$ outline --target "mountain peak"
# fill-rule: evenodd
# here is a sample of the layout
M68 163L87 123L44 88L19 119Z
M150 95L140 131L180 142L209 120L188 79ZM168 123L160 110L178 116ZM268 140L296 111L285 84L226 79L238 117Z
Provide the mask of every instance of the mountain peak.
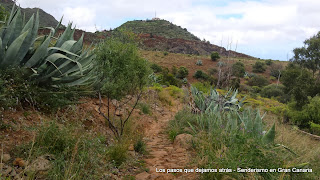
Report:
M123 28L131 31L137 34L150 34L163 37L170 39L175 39L175 38L188 40L199 41L200 39L191 33L185 28L183 28L172 23L166 20L161 19L157 18L153 18L152 20L139 20L129 21L123 24L119 27L117 28Z

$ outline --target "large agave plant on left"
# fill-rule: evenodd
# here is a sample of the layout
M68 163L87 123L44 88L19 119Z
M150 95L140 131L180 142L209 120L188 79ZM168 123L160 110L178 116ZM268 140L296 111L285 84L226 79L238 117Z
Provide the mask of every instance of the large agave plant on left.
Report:
M28 77L32 80L39 83L54 86L71 86L88 84L93 83L95 78L92 72L94 67L93 63L94 55L89 49L83 49L83 36L76 42L73 37L75 30L71 28L72 24L69 24L62 35L57 38L54 37L57 29L60 27L60 22L56 28L46 27L50 29L50 34L46 36L38 36L39 22L39 14L32 15L26 23L21 13L20 8L13 7L7 22L0 30L0 69L5 69L11 67L20 67L29 70Z

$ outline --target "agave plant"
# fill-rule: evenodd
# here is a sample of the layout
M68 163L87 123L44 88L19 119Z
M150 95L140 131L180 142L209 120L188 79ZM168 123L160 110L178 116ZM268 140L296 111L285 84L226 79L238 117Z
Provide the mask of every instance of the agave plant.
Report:
M62 35L56 39L56 41L52 46L51 44L55 38L54 36L61 23L61 20L56 28L48 27L50 31L49 35L38 37L39 23L39 13L31 16L27 23L22 16L20 8L13 7L7 22L7 24L0 29L0 69L5 69L9 67L22 67L29 70L32 72L26 75L31 78L31 79L41 84L56 86L64 85L65 86L70 86L88 84L93 82L94 78L92 74L94 54L91 53L89 49L83 50L83 34L78 41L75 41L73 37L75 30L71 28L72 24L70 23ZM36 45L39 41L40 45Z
M217 108L221 111L228 111L232 110L238 111L243 105L244 97L240 102L236 97L239 91L230 89L227 93L226 95L219 95L218 91L215 89L210 89L210 92L206 95L195 87L191 86L191 92L196 105L201 111L207 113L214 110L216 108Z

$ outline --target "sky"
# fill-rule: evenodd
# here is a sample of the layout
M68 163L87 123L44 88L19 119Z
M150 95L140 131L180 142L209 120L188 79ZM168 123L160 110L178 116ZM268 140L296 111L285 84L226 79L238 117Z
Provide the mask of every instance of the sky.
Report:
M297 47L302 47L304 41L317 33L320 29L320 23L319 19L320 15L320 0L173 0L76 0L16 0L21 7L37 7L42 9L52 15L58 20L63 16L63 25L73 21L77 28L93 32L97 30L113 29L130 20L139 20L152 19L155 15L155 11L159 18L164 19L184 28L198 37L217 45L262 59L287 60L293 56L292 50Z

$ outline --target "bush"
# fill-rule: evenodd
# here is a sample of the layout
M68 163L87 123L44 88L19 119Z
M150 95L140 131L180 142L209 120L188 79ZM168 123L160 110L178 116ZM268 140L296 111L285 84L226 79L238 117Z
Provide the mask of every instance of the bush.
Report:
M211 55L211 59L212 61L216 61L221 58L220 57L220 56L218 52L212 52Z
M240 79L238 78L234 78L232 79L231 79L230 83L230 87L233 89L239 89L240 87Z
M169 53L165 51L163 54L165 56L169 55L167 54Z
M194 75L193 77L197 79L208 80L209 78L209 77L206 73L201 70L197 70Z
M210 76L215 75L218 71L218 70L214 68L210 68L209 70L208 68L208 72Z
M265 61L266 65L268 65L269 66L273 64L273 61L270 59L269 59Z
M268 80L264 77L260 75L257 75L253 77L248 80L248 85L253 86L257 86L261 87L265 86L269 84Z
M114 99L120 100L129 94L131 95L135 94L147 84L149 74L151 74L147 61L140 56L138 52L138 48L135 41L133 33L125 32L120 32L119 37L112 37L108 38L103 42L96 48L96 59L99 65L98 67L102 77L101 78L102 80L99 85L103 94L108 95L109 98Z
M187 77L187 76L189 73L188 69L186 67L182 66L181 66L178 71L176 77L182 79L186 77Z
M122 163L126 161L128 155L127 154L128 146L123 143L118 142L118 143L111 146L107 153L107 155L108 159L112 161L116 167L119 167Z
M232 67L232 74L235 76L240 77L244 77L245 73L245 67L243 63L241 62L237 62L233 64Z
M146 145L142 138L143 137L139 137L136 142L135 141L134 148L135 152L137 152L143 154L146 152Z
M149 114L150 115L152 113L150 108L149 104L145 103L141 103L139 104L140 110L141 110L143 114Z
M151 64L150 68L152 69L154 73L157 73L162 72L162 67L154 63L152 64Z
M261 94L262 97L268 97L266 98L276 97L283 96L284 94L284 90L283 92L284 86L282 85L278 85L278 86L275 84L271 84L267 86L266 86L262 89L260 94Z
M265 63L263 62L258 61L252 66L253 68L253 72L258 73L262 73L266 71Z
M171 71L174 76L177 76L178 70L176 66L172 66L172 67Z
M202 60L197 60L196 65L201 66L203 65Z
M24 74L25 72L23 68L8 68L8 69L0 71L0 105L3 109L7 109L12 108L12 109L21 108L34 108L45 111L50 112L54 112L61 108L71 104L75 103L80 96L84 95L83 90L88 90L83 88L77 87L56 87L58 88L49 87L43 88L25 78Z

